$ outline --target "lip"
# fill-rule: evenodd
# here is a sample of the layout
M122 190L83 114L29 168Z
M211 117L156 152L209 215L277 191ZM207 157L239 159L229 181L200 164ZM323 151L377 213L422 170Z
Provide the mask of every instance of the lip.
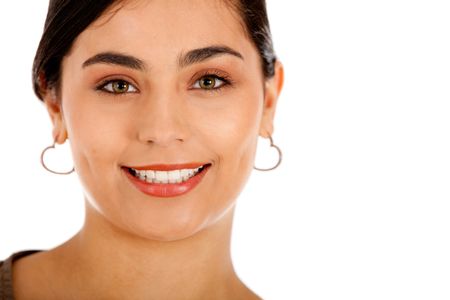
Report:
M202 180L208 171L211 165L209 164L180 164L178 165L154 165L142 167L122 167L122 170L133 185L144 194L155 197L166 198L180 196L193 190ZM170 183L166 184L156 183L151 183L141 180L129 173L129 168L140 170L154 170L167 171L186 168L196 168L204 165L205 166L203 170L183 183Z

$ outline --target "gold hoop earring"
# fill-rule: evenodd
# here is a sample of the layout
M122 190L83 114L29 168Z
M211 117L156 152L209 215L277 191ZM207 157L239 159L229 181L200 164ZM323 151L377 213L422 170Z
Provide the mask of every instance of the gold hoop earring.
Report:
M258 168L254 166L253 168L256 170L261 171L270 171L275 169L281 164L282 160L282 152L280 148L273 143L273 140L271 136L269 134L270 146L276 149L278 153L279 157L278 156L278 161L275 166L272 166L274 167L263 169L265 168Z
M46 151L50 150L48 149L54 149L55 147L55 143L57 142L54 142L53 145L50 146L45 148L42 152L41 155L41 165L48 171L54 174L61 175L68 175L74 172L75 171L74 166L71 171L67 172L60 172L54 171L49 168L45 165L44 158Z

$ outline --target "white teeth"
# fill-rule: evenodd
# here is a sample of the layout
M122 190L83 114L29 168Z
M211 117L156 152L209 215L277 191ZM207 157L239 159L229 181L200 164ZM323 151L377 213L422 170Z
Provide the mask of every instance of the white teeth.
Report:
M150 182L151 179L152 181L155 177L155 172L151 170L147 170L146 172L145 170L146 180Z
M164 171L155 171L155 178L157 183L168 183L168 172Z
M169 183L177 183L178 180L181 179L180 172L179 170L176 170L168 172L167 171L168 175L168 179Z
M160 171L146 170L141 171L133 169L137 177L142 180L151 183L160 183L165 184L172 183L180 183L186 181L197 174L201 168L201 167L194 169L186 169L167 171Z
M182 179L182 181L186 181L190 176L189 174L189 170L187 169L184 169L180 170L180 175Z

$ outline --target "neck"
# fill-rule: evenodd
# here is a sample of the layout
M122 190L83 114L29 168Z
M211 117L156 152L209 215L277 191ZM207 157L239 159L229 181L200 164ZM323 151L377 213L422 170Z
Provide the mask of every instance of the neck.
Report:
M55 250L60 265L64 263L66 285L78 285L78 287L72 286L73 290L86 291L87 295L80 295L80 299L92 297L91 291L95 291L95 296L107 299L176 299L180 298L193 299L225 299L237 291L248 290L240 281L234 271L230 253L230 241L234 208L229 210L217 223L183 240L164 242L145 239L131 235L116 228L88 204L86 204L86 220L82 229L76 236L60 247ZM71 268L71 274L67 277L67 268Z

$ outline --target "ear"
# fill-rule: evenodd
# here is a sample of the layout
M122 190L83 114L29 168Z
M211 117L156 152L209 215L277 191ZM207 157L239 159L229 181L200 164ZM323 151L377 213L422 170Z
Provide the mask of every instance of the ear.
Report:
M278 59L275 63L275 73L273 77L269 79L265 82L265 91L263 113L261 121L259 135L265 138L271 136L274 130L273 125L277 102L283 86L284 80L284 69L282 64Z
M61 101L58 101L56 94L54 90L50 90L45 93L43 100L53 125L53 129L52 133L54 141L59 144L63 144L68 137L67 131L62 110Z

